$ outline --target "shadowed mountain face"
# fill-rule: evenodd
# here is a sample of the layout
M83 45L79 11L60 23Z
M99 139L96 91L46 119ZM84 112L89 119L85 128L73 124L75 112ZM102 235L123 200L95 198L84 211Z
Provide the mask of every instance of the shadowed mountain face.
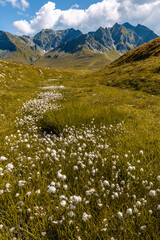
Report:
M138 46L144 43L141 37L135 33L132 29L127 29L123 26L116 23L110 30L112 37L114 41L114 43L116 47L116 49L122 53L124 53L132 49L133 48Z
M125 23L122 25L116 23L112 28L104 28L100 27L97 31L86 34L82 34L82 32L73 28L64 30L60 30L56 31L48 29L44 29L38 33L34 37L24 36L16 36L12 34L0 31L0 59L6 59L10 61L22 63L29 63L36 64L40 63L46 66L54 66L56 58L56 68L58 63L57 61L61 58L61 66L66 65L66 60L68 56L72 58L71 65L73 65L74 58L76 53L76 59L78 59L78 54L83 57L85 64L89 60L92 66L93 61L95 67L96 63L94 60L94 55L98 60L99 64L97 66L100 66L100 63L102 63L102 67L118 58L119 56L136 47L143 44L148 41L157 37L155 33L146 27L139 24L135 27L128 23ZM45 60L50 58L50 62ZM63 65L63 58L65 61ZM73 57L69 56L73 54ZM102 61L99 61L100 57Z
M97 31L91 34L95 40L104 46L108 49L112 49L113 47L113 40L111 34L111 33L108 28L103 29L101 26Z
M18 50L17 49L15 45L11 42L7 34L8 33L6 33L2 31L0 31L0 49L3 50L7 50L11 52Z
M53 49L57 47L61 44L65 42L71 41L72 40L83 34L78 30L74 30L72 27L71 29L55 31L48 29L43 30L35 35L33 39L33 42L39 46L41 48L46 51Z
M156 35L153 31L146 27L142 25L138 24L135 28L134 31L143 39L144 43L148 43L147 42L158 37L158 35Z
M143 42L143 43L147 43L149 41L158 37L158 35L156 34L151 30L145 26L140 24L139 23L136 27L134 26L133 26L127 22L122 25L127 29L129 29L133 31L139 36L140 36Z
M94 38L90 35L88 34L84 34L71 41L64 43L58 47L53 50L56 51L63 51L69 53L74 53L79 51L82 50L83 47L86 47L88 50L101 52L105 52L105 50L103 46L98 42L96 42Z

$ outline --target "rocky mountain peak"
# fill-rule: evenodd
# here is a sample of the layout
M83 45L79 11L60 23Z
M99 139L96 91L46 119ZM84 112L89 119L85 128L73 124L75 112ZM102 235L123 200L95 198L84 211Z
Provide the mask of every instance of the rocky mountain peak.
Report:
M10 52L16 51L17 48L16 47L10 40L6 32L2 31L0 31L0 48L1 50L5 50L12 51Z

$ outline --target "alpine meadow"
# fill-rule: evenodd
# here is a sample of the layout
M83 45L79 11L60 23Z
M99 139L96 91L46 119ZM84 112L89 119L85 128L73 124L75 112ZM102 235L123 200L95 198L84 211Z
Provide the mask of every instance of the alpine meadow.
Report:
M81 1L77 1L77 6L73 6L70 10L54 9L53 13L60 14L59 20L53 28L48 25L34 35L31 31L36 21L42 22L42 8L30 22L25 21L28 27L28 34L23 35L19 25L24 21L19 21L17 26L20 33L16 35L5 31L0 31L0 240L127 240L160 240L160 234L160 38L154 31L142 24L116 23L109 27L99 26L98 30L83 33L82 28L64 27L63 20L64 15L71 11L82 12L78 6ZM14 9L24 12L32 1L0 1L0 8L5 8L9 5ZM92 25L93 20L89 15L91 6L98 6L111 0L104 0L90 6L85 12Z

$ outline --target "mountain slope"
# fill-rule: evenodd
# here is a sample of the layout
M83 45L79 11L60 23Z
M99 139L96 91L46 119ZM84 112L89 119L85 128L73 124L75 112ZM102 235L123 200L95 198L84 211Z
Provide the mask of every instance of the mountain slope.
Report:
M92 51L105 52L105 48L90 35L88 34L84 34L71 41L66 42L59 46L53 50L54 52L57 51L63 51L69 53L74 53L81 50L84 46L88 49Z
M108 28L105 28L105 29L101 27L95 32L91 33L91 34L95 40L104 46L108 49L110 50L113 49L114 45L113 44L113 40L110 32Z
M99 81L103 84L110 86L118 87L123 88L132 88L136 90L141 90L153 94L160 94L160 37L147 43L132 50L125 54L117 60L102 70L95 73L91 76L89 78L91 77Z
M126 29L134 31L137 35L141 37L144 43L148 43L147 42L158 37L158 35L156 34L150 29L143 25L139 24L136 27L132 25L127 22L122 25L126 28Z
M110 30L112 37L114 41L114 45L116 46L116 49L122 53L124 53L132 49L133 48L138 46L144 43L140 36L138 36L135 32L130 29L127 29L123 26L116 23Z
M96 70L103 67L119 57L120 56L118 52L114 49L109 50L104 47L103 45L98 42L89 34L83 34L75 39L64 43L59 46L51 51L40 58L35 62L36 65L40 65L52 67L67 68L87 69L92 70Z
M41 48L46 51L50 51L50 50L55 48L57 47L64 42L66 42L74 39L81 35L82 35L81 31L70 28L72 29L60 30L56 31L48 29L44 29L40 32L36 34L33 38L33 42L39 46Z
M41 54L42 49L37 49L36 47L29 38L25 37L19 37L17 36L6 32L0 31L0 59L7 59L7 60L19 63L31 63L31 62L36 60Z
M104 28L100 27L97 31L84 34L81 31L73 29L59 30L55 31L50 29L44 29L38 33L34 37L24 36L17 36L6 32L0 31L0 59L7 59L7 60L19 63L38 64L48 67L54 67L59 68L68 66L70 68L78 67L79 68L86 68L87 65L90 69L95 69L102 68L119 57L121 55L153 38L158 37L155 33L146 27L139 24L135 27L128 23L121 25L116 23L112 28ZM78 64L78 60L80 60L80 64Z

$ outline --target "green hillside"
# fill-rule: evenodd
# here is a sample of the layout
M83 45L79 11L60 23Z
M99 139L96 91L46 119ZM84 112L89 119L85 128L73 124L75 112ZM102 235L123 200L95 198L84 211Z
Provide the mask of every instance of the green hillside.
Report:
M160 94L160 65L160 38L151 41L143 45L132 50L125 54L117 60L102 70L95 73L91 77L98 80L103 84L110 86L114 86L126 89L126 88L130 88L147 92L153 94Z
M57 51L51 52L50 52L42 57L41 57L33 64L36 65L47 67L62 69L89 70L93 71L98 69L102 69L107 64L111 63L114 60L119 57L119 55L116 50L111 53L109 51L105 53L94 52L84 47L80 51L73 53L55 52Z

